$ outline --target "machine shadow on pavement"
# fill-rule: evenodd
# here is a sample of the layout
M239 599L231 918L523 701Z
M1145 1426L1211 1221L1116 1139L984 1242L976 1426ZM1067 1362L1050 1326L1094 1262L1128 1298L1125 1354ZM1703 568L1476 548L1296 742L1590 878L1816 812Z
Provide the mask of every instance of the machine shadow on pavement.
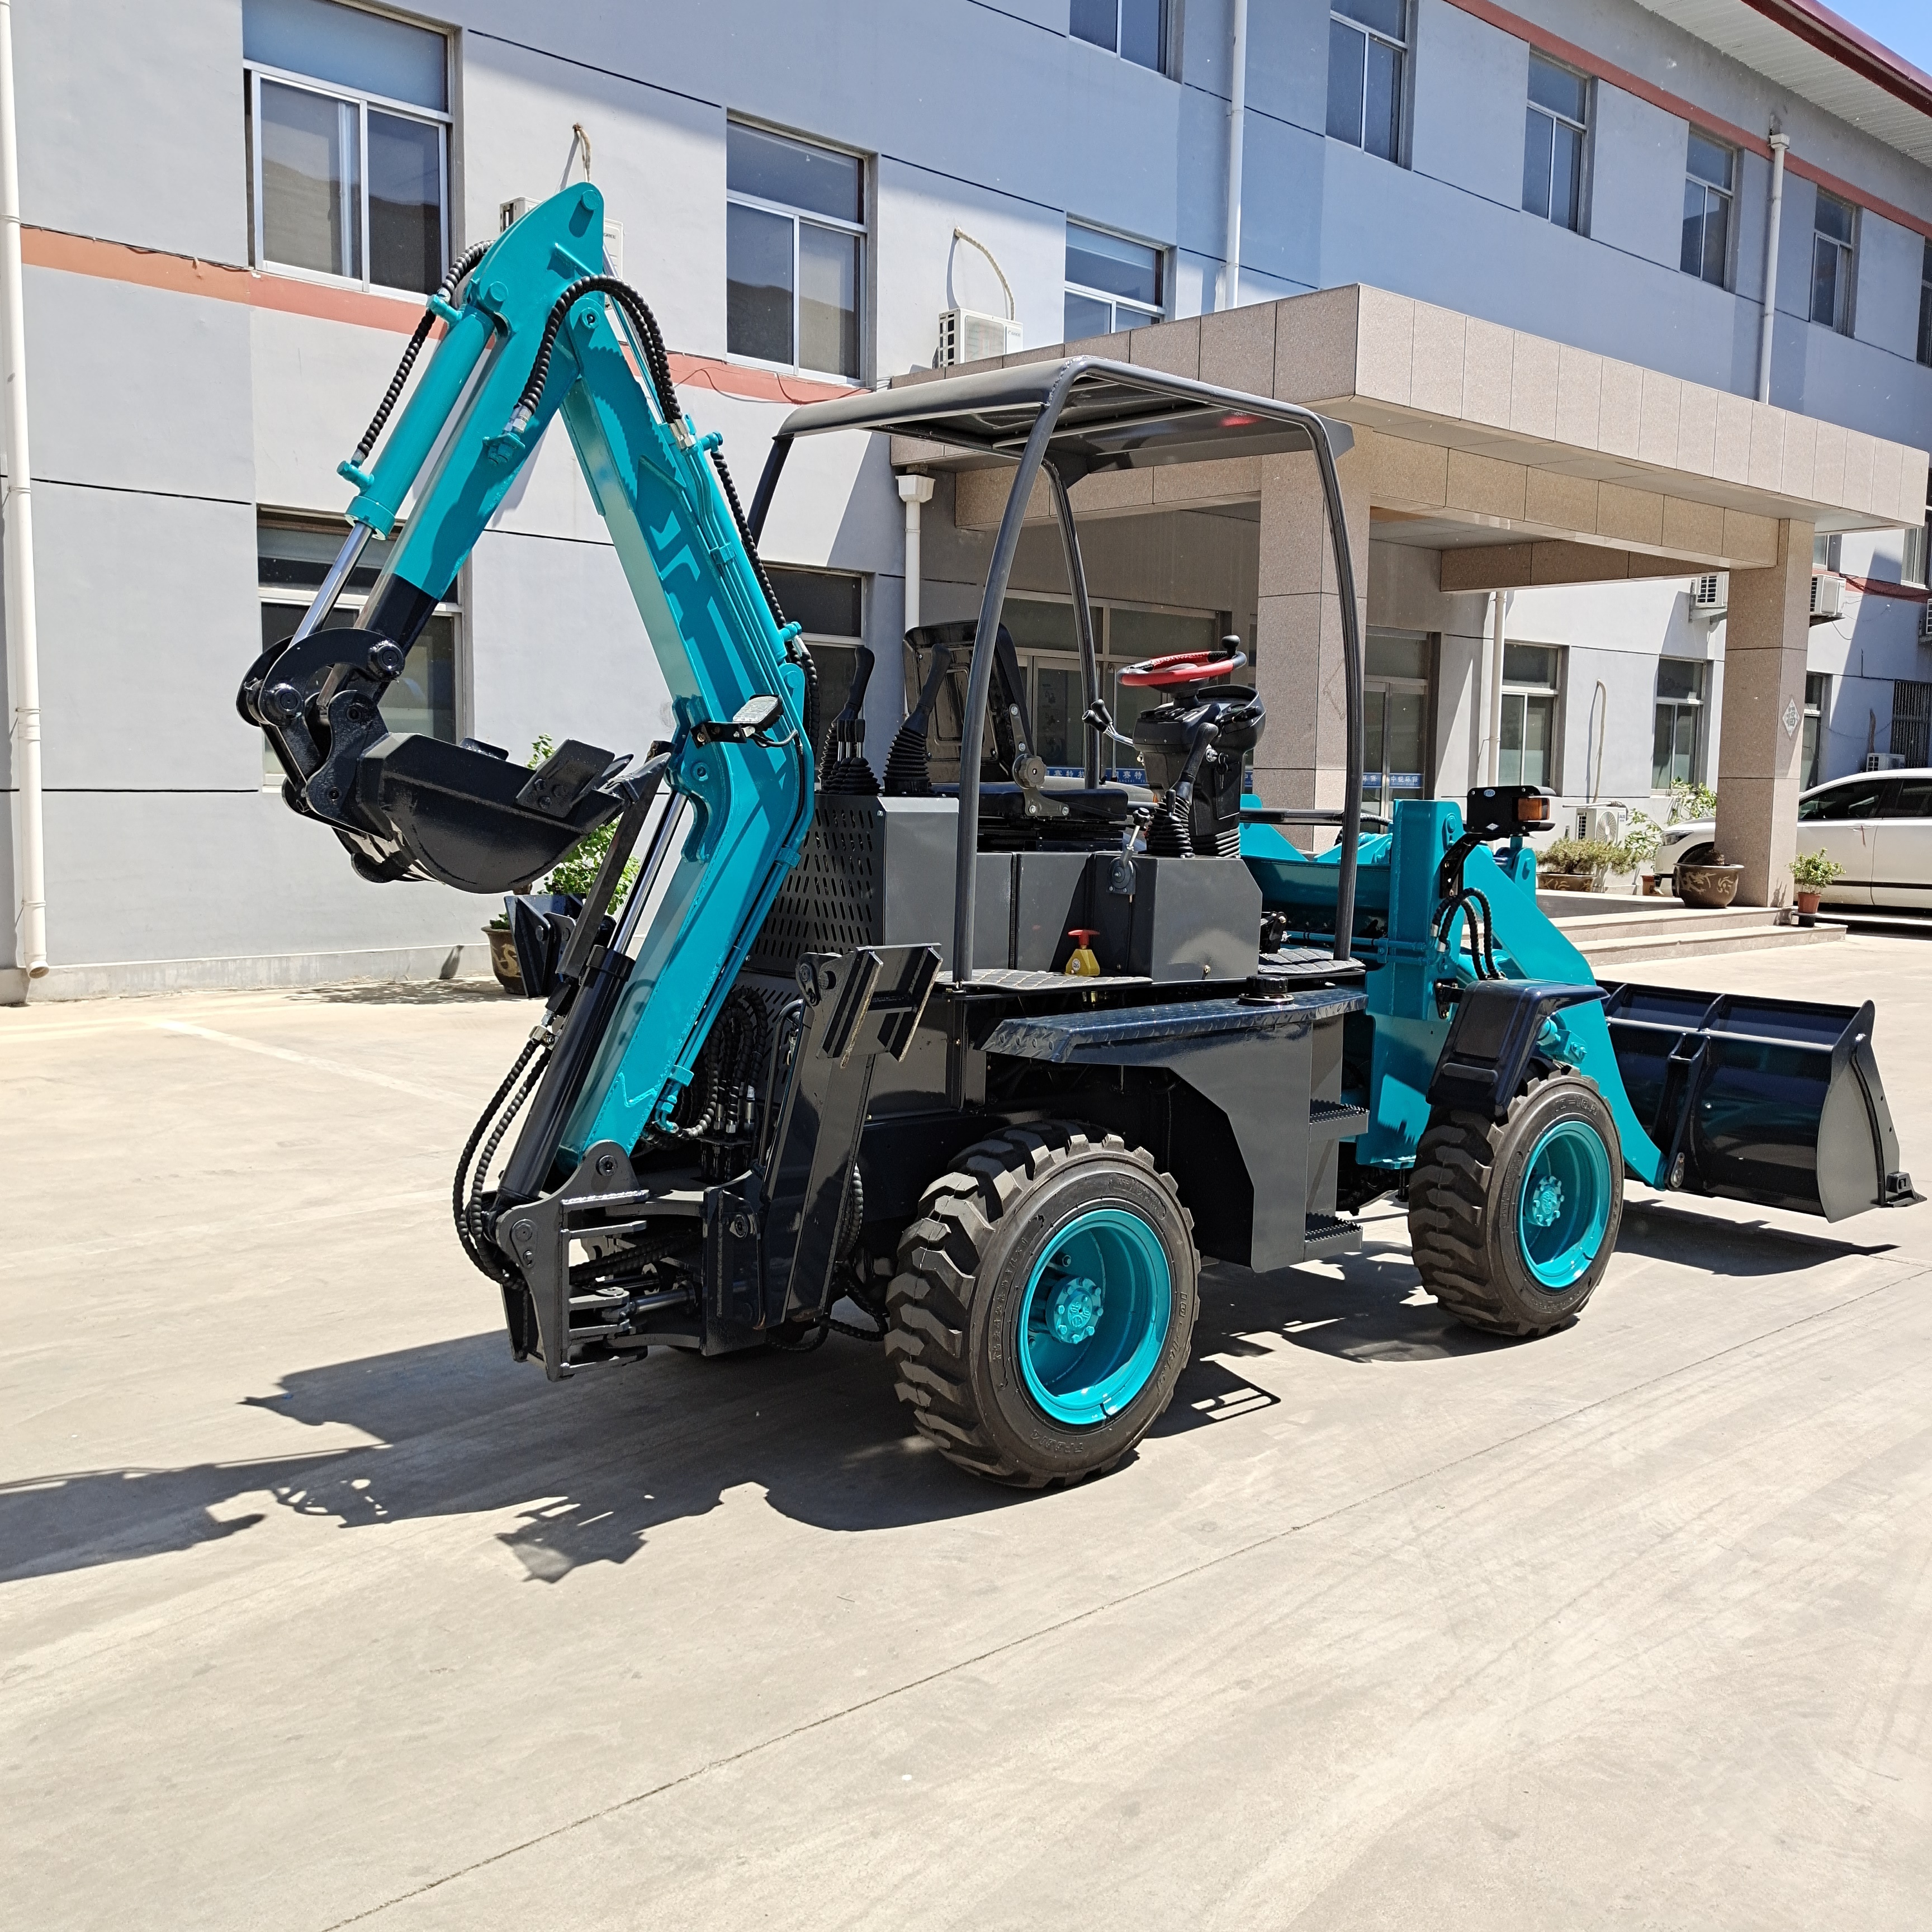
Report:
M585 1563L624 1563L643 1548L652 1529L716 1509L727 1492L752 1485L786 1516L831 1532L872 1531L1000 1509L1024 1493L984 1484L951 1467L914 1432L876 1348L837 1338L807 1358L767 1352L709 1360L666 1350L641 1363L581 1372L562 1388L532 1379L493 1333L290 1372L274 1393L245 1400L302 1429L347 1424L374 1442L250 1460L169 1469L125 1468L56 1473L0 1486L0 1582L178 1550L253 1529L276 1507L350 1528L416 1519L520 1512L519 1526L496 1533L532 1576L555 1582Z

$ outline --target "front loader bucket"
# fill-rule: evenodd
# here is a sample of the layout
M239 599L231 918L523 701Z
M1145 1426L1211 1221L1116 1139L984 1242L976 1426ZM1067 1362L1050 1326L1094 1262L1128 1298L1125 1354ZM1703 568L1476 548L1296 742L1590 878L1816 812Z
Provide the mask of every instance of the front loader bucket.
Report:
M1664 1154L1662 1176L1688 1191L1842 1220L1870 1208L1908 1204L1919 1199L1900 1166L1896 1136L1871 1046L1874 1006L1847 1007L1604 982L1606 1016L1620 1073L1632 1108Z

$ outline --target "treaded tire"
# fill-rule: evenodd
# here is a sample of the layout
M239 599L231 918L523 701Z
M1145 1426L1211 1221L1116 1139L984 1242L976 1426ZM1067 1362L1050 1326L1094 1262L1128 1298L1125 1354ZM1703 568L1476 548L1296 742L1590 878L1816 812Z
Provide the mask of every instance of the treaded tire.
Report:
M1198 1260L1189 1214L1173 1182L1145 1150L1064 1122L1010 1129L968 1148L924 1192L918 1214L900 1238L897 1271L888 1291L886 1352L895 1370L897 1396L912 1408L917 1426L956 1466L994 1480L1027 1489L1068 1486L1114 1467L1166 1408L1190 1352L1198 1304ZM1153 1229L1166 1257L1172 1293L1168 1324L1153 1371L1138 1391L1105 1420L1076 1428L1054 1421L1029 1395L1018 1362L1019 1324L1034 1269L1074 1216L1098 1206L1124 1206Z
M1554 1073L1532 1081L1516 1096L1503 1123L1475 1113L1437 1112L1422 1137L1410 1182L1408 1219L1415 1264L1429 1292L1458 1320L1477 1330L1518 1337L1546 1334L1580 1312L1604 1275L1616 1244L1622 1204L1622 1162L1616 1125L1594 1082L1574 1073ZM1561 1290L1547 1287L1533 1274L1519 1238L1521 1198L1531 1156L1550 1130L1564 1120L1580 1121L1593 1130L1604 1144L1610 1162L1608 1220L1583 1274Z

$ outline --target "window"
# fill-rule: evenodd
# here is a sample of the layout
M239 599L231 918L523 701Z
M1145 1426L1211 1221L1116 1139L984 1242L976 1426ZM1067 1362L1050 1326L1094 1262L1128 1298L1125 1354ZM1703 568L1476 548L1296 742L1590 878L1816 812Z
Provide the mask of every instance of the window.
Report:
M1400 160L1406 55L1406 0L1330 0L1327 134L1392 162Z
M1067 224L1064 340L1069 342L1158 322L1164 313L1164 260L1160 250L1070 221Z
M1168 32L1168 9L1165 0L1071 0L1070 31L1072 37L1119 55L1126 60L1157 71L1165 71Z
M1932 764L1932 682L1904 680L1894 681L1889 748L1894 754L1902 758L1907 767L1923 768Z
M1726 285L1732 200L1734 188L1734 151L1692 130L1688 134L1681 262L1682 270L1721 288Z
M1800 823L1842 822L1868 819L1880 814L1882 808L1897 790L1899 782L1876 775L1861 775L1800 800L1797 815Z
M1880 816L1888 818L1909 818L1922 820L1932 818L1932 779L1918 778L1900 781L1894 791L1883 800Z
M1666 792L1675 784L1699 782L1702 747L1702 718L1706 699L1706 665L1702 662L1665 658L1658 662L1654 731L1652 790Z
M340 278L369 286L428 293L440 283L448 261L448 46L442 34L327 0L244 0L243 11L246 143L254 264Z
M1430 646L1426 634L1371 628L1365 640L1364 808L1373 813L1388 817L1395 802L1426 796L1428 690Z
M1924 243L1922 267L1922 280L1916 352L1917 361L1922 364L1932 365L1932 239Z
M1923 524L1904 532L1901 566L1901 580L1904 584L1924 588L1928 583L1927 569L1928 525Z
M1498 770L1499 784L1555 784L1556 713L1559 690L1558 652L1555 647L1504 644Z
M1839 533L1814 535L1813 566L1814 570L1824 570L1836 572L1840 570L1843 536Z
M864 168L858 157L733 122L727 129L728 352L756 360L861 380L860 294L863 286Z
M819 681L820 717L828 725L844 706L857 664L856 647L862 637L862 578L854 574L766 566L766 573L786 620L799 622L812 652Z
M264 519L258 520L257 538L260 646L262 650L292 636L342 546L344 527ZM390 685L380 705L385 722L393 732L413 732L453 742L459 737L457 685L458 604L448 598L440 604L407 654L401 676ZM381 538L370 540L335 607L335 621L352 624L383 568L391 545ZM284 774L264 741L265 776L278 785Z
M1824 721L1828 710L1829 674L1808 672L1806 680L1803 742L1800 778L1801 788L1808 789L1820 783L1822 749L1826 734Z
M1822 192L1818 193L1815 214L1810 320L1845 334L1852 333L1853 269L1856 242L1856 211L1851 206Z
M1570 230L1580 230L1588 83L1584 77L1533 54L1530 55L1522 204L1526 210Z

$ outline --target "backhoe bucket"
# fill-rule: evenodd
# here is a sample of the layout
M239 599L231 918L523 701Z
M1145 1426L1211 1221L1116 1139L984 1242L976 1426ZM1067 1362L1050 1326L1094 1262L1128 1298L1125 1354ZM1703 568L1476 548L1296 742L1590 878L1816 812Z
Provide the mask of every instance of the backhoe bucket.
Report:
M1856 1008L1604 982L1606 1019L1630 1104L1664 1154L1662 1178L1688 1191L1842 1220L1871 1208L1906 1205L1919 1199L1900 1166L1897 1139L1871 1046L1872 1004Z

